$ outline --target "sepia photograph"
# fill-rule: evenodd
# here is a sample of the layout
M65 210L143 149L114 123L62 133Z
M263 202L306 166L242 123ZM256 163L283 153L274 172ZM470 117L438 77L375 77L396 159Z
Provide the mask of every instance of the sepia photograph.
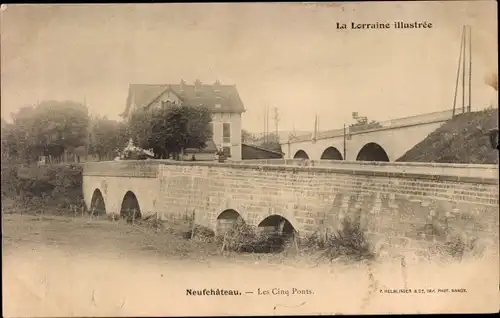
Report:
M0 5L1 135L2 305L3 317L245 316L494 313L500 310L498 91L498 21L496 1L448 1L63 4L4 4Z

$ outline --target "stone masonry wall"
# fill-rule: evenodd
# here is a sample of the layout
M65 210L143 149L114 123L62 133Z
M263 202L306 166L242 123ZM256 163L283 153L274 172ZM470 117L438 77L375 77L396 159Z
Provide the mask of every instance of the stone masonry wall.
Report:
M198 163L194 164L160 164L158 177L160 184L158 206L164 219L181 217L186 214L192 215L194 209L196 222L214 229L218 215L229 208L237 211L248 224L257 225L269 215L278 214L288 219L302 237L315 233L331 233L340 227L341 221L345 216L359 217L363 227L378 250L400 249L420 251L425 244L450 239L450 232L476 238L480 244L498 249L499 205L497 170L491 167L487 174L484 170L471 168L459 176L448 176L432 173L430 165L426 174L412 172L411 164L382 166L372 165L370 169L355 169L352 164L310 167L267 165ZM422 171L421 163L415 170Z

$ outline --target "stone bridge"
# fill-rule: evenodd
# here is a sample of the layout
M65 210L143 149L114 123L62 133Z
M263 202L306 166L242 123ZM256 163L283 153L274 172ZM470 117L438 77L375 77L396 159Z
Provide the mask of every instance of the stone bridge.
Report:
M138 217L155 216L165 220L184 219L194 217L195 222L219 233L238 217L256 228L263 228L283 226L303 237L315 233L327 235L338 228L345 217L357 217L370 237L379 244L407 248L416 248L429 240L440 240L449 229L480 238L489 246L498 246L499 207L498 186L498 167L494 165L441 164L291 160L256 160L227 163L205 162L175 162L162 160L102 162L84 164L83 187L85 201L88 208L104 211L109 215L121 215L135 208Z
M358 160L365 161L394 161L403 155L445 122L452 118L453 110L448 110L415 116L396 119L378 123L382 127L349 132L345 142L345 156L344 152L344 130L341 129L319 132L315 139L312 135L298 136L287 142L282 144L282 150L285 154L283 158L292 159L308 159L317 160L322 159L354 161Z

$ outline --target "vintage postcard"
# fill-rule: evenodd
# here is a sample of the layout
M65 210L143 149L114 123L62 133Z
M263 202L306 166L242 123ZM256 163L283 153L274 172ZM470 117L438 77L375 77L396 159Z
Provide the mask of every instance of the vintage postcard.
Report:
M181 3L145 4L1 5L1 152L3 317L143 316L205 316L424 313L494 313L499 311L499 222L497 8L495 1L411 1L403 2Z

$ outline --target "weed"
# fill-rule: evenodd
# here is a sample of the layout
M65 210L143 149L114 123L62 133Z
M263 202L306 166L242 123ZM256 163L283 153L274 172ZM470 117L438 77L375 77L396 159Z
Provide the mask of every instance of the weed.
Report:
M73 165L48 165L42 167L32 166L34 167L11 166L2 167L2 199L9 198L15 200L17 204L23 207L23 209L40 211L44 208L48 208L48 210L57 210L62 214L72 212L71 206L75 205L79 206L83 206L82 188L82 167Z
M242 219L238 219L229 230L224 233L224 235L219 236L217 239L222 246L222 250L247 253L271 253L281 251L284 249L286 240L285 236L274 233L257 233L254 228L247 224Z
M301 248L308 249L324 249L325 247L325 240L321 235L319 232L315 232L311 234L306 236L302 239L300 244Z
M483 254L484 250L478 243L478 239L474 237L471 238L465 237L459 234L455 234L450 236L448 240L445 243L438 247L438 249L441 255L446 257L450 257L454 260L458 261L462 261L465 257L470 256L477 257Z
M195 239L198 241L209 242L213 240L215 236L214 232L208 228L199 225L195 225L194 228L193 228L188 231L184 231L182 234L183 238L188 239Z
M372 250L372 247L360 225L360 221L353 221L347 217L342 221L342 228L327 239L325 243L326 247L326 251L322 255L330 260L333 260L339 258L346 258L346 259L358 261L366 259L371 259L375 258L375 254Z

